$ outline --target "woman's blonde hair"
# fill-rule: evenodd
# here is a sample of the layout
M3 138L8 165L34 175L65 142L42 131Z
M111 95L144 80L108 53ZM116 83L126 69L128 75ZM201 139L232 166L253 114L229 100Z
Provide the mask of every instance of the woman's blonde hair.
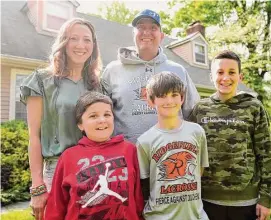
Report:
M94 88L98 88L99 81L98 77L102 68L102 63L98 46L95 32L94 28L90 22L84 19L80 18L74 18L65 22L61 27L54 43L52 47L52 51L50 57L49 56L50 61L50 65L48 68L49 72L54 75L57 79L61 78L66 77L70 74L70 70L68 68L67 61L66 46L68 42L71 29L75 24L79 24L87 26L90 30L92 34L93 46L93 51L91 55L87 60L84 65L83 69L82 74L83 79L86 86L89 90L93 90Z

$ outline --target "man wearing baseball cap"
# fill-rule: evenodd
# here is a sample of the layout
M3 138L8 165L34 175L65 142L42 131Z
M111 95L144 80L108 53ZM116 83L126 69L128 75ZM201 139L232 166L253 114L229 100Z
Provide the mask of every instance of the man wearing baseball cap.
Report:
M132 24L134 28L136 26L138 21L143 18L149 18L153 20L153 22L155 22L160 28L161 26L161 22L159 14L158 14L155 12L151 10L147 9L145 9L145 10L137 14L135 18L133 19Z
M118 48L118 60L109 63L106 68L101 77L101 83L104 93L110 96L114 104L115 128L114 134L124 134L125 138L134 143L136 143L137 138L156 123L156 110L147 105L146 97L146 84L149 78L153 75L165 71L175 72L181 79L185 87L185 99L182 110L183 119L187 119L193 108L200 98L195 86L185 68L181 65L167 59L160 44L164 38L164 34L161 29L161 19L158 13L149 9L146 9L137 14L132 22L135 47Z

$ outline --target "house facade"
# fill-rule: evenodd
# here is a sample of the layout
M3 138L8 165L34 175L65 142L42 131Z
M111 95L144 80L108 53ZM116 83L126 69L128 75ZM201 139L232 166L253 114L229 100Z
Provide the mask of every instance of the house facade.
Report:
M80 4L76 1L51 1L29 0L25 2L21 1L5 1L1 3L2 7L1 58L1 122L16 119L21 119L26 120L26 107L19 101L20 85L24 77L28 75L38 68L47 66L51 47L57 32L62 24L67 20L73 17L80 17L89 20L95 28L104 66L117 58L117 51L119 47L133 45L132 27L85 14L75 11ZM187 36L183 39L177 40L167 37L163 40L162 47L168 58L182 65L186 68L202 97L208 96L214 92L214 88L209 79L209 74L208 45L204 37L204 28L198 21L189 27L187 31ZM243 85L240 85L240 90L250 90Z

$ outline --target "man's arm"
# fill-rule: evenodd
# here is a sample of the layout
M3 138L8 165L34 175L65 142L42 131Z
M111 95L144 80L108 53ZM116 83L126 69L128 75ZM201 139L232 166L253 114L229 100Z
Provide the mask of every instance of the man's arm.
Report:
M200 98L200 96L195 86L195 85L189 75L185 69L186 77L186 82L187 86L186 87L186 91L184 99L184 102L182 106L182 111L184 119L187 120L193 109L195 105L199 102Z
M111 88L112 86L110 80L111 82L110 77L111 73L112 75L111 71L112 73L112 67L111 69L110 65L111 64L107 65L105 69L100 78L100 81L102 93L110 97L111 97L112 92L112 88Z

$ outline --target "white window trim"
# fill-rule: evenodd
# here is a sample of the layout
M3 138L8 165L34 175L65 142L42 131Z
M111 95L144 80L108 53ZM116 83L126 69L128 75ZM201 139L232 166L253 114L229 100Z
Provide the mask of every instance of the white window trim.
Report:
M57 33L60 30L51 29L47 27L47 16L46 16L47 14L55 16L56 15L54 15L47 11L47 4L51 2L50 1L48 2L49 1L44 1L43 19L43 29L48 31ZM50 3L56 4L60 5L58 6L67 7L69 10L69 16L70 17L66 18L59 16L59 18L68 19L66 20L70 19L73 15L73 9L72 5L69 5L64 2L52 2Z
M208 66L207 61L207 46L208 45L197 42L193 42L193 62L198 65L204 66ZM196 61L196 57L195 53L196 53L195 49L196 45L203 46L205 51L205 62L204 64Z
M10 95L9 112L9 120L14 120L15 118L15 112L16 94L16 78L17 74L20 75L28 75L32 73L33 71L34 70L29 70L15 69L11 69L10 86Z

